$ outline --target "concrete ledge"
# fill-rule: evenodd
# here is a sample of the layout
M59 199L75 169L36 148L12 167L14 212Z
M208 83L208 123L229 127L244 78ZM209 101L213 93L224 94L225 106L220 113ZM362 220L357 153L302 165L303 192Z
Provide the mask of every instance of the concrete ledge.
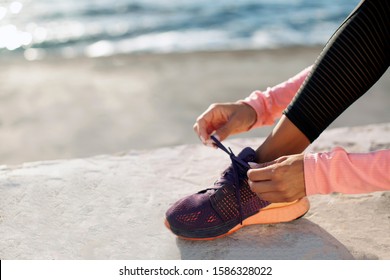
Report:
M20 166L0 166L0 259L355 259L390 259L390 192L380 192L362 195L344 195L338 194L310 197L312 207L308 214L300 220L284 224L247 227L228 237L214 241L202 242L190 242L176 239L163 225L164 214L169 205L185 195L198 191L214 182L219 173L229 164L229 159L220 151L207 148L199 144L178 146L147 151L133 151L118 155L104 155L91 158L27 163ZM315 151L328 150L337 145L342 146L351 152L363 152L390 147L390 123L377 125L329 130L320 137L310 148ZM246 146L256 147L263 140L251 138L225 141L235 152Z

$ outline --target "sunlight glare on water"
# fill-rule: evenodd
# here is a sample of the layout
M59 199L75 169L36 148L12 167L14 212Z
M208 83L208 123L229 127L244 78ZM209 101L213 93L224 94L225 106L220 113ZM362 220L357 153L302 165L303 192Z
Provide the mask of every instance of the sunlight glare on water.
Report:
M360 0L245 0L239 1L233 0L215 1L197 0L123 0L119 1L109 0L20 0L16 1L0 0L0 55L21 54L27 59L39 59L47 55L57 55L66 57L83 56L108 56L120 53L155 52L181 52L211 50L252 49L273 48L291 46L311 46L324 44L332 33Z

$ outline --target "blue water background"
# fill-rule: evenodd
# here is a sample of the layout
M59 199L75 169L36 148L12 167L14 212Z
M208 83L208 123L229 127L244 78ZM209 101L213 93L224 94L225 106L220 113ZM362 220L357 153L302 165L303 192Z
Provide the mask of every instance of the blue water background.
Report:
M20 54L31 60L50 55L59 55L67 57L80 56L106 56L121 53L156 52L180 52L214 50L253 49L274 48L290 46L304 46L323 45L339 25L358 3L359 0L232 0L117 0L28 0L8 1L0 0L0 56L12 54Z

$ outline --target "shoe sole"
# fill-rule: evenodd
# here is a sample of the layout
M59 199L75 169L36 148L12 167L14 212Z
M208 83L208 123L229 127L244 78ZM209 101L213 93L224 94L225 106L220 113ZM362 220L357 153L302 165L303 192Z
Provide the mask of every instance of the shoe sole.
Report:
M298 219L304 216L308 211L310 207L309 201L306 197L293 202L283 203L273 203L262 209L257 213L243 220L242 224L238 224L224 234L212 237L197 238L182 236L175 234L182 239L195 241L200 240L206 241L224 237L231 234L244 227L247 226L259 224L273 224L293 221ZM173 232L166 218L164 223L167 228Z

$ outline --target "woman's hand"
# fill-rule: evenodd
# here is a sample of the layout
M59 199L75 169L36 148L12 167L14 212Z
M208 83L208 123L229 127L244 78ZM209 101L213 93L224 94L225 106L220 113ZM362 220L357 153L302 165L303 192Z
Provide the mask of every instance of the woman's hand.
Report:
M230 135L231 135L247 131L253 126L256 121L257 115L254 109L250 106L244 103L217 103L211 105L205 112L198 117L194 126L194 130L198 135L202 142L207 145L211 145L213 143L209 136L215 133L221 141L225 139Z
M296 155L284 156L279 158L271 162L260 164L255 164L248 172L248 182L252 191L258 194L261 199L271 202L291 202L306 196L304 176L304 154L294 154Z

